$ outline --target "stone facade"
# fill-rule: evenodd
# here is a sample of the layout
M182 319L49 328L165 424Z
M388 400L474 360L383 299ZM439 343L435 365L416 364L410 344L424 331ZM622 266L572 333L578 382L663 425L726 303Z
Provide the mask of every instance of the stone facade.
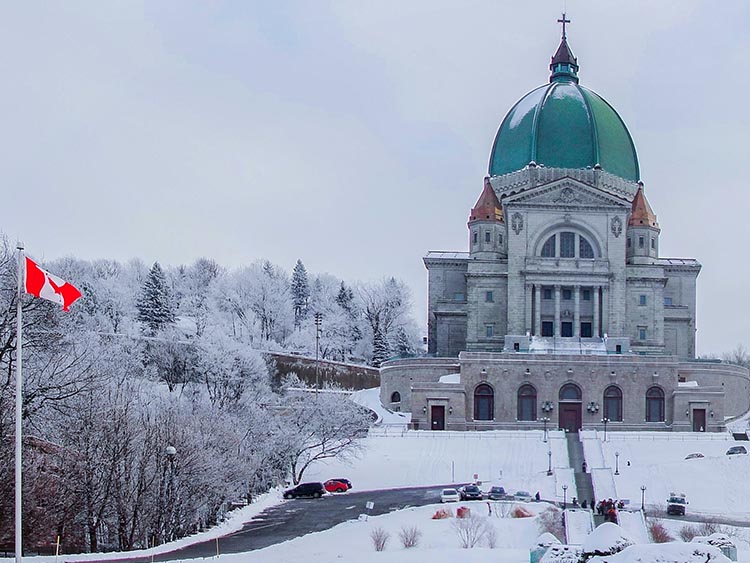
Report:
M549 85L532 91L510 110L496 137L489 169L505 172L485 178L483 189L468 218L468 252L429 252L423 261L428 271L428 354L434 357L386 362L381 370L383 404L411 412L414 427L436 429L563 428L567 430L608 425L613 430L722 430L726 420L750 410L750 376L745 368L695 361L696 283L701 266L695 259L659 257L661 228L647 200L630 134L614 110L597 95L578 85L577 64L563 36ZM533 160L513 171L530 148ZM564 162L592 162L579 168L558 165Z

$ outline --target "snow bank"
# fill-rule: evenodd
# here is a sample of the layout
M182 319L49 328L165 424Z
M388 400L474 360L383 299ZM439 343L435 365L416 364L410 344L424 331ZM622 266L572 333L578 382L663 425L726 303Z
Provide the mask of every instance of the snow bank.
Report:
M718 548L709 545L680 543L633 545L614 555L609 556L593 557L587 563L704 563L709 560L713 563L731 563L730 559L724 556Z

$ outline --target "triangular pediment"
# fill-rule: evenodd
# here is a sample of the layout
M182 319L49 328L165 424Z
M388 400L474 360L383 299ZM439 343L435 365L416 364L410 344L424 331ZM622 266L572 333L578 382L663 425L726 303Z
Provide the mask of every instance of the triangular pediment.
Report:
M502 200L504 205L517 205L534 207L582 209L582 208L623 207L629 209L631 205L629 201L571 178L563 178L549 183L533 187L507 197Z

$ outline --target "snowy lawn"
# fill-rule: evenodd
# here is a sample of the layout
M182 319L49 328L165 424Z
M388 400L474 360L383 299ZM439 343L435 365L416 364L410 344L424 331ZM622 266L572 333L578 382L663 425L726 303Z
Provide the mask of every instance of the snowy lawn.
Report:
M645 502L648 507L664 509L666 499L671 491L685 493L689 502L687 509L689 513L713 514L750 520L750 478L750 455L724 455L728 448L741 442L727 441L728 434L638 433L609 433L608 442L602 444L605 465L615 469L616 460L615 452L619 453L619 475L613 475L618 497L630 499L633 504L640 506L642 484L646 486ZM702 453L705 457L688 460L684 459L689 453ZM750 449L750 443L744 443Z
M325 460L311 466L305 474L305 481L322 481L335 477L345 477L351 480L355 491L362 490L471 482L476 474L485 491L493 484L502 485L511 494L521 490L534 494L539 491L543 499L553 499L562 494L559 488L563 482L569 485L568 498L574 496L575 487L567 475L554 471L552 476L547 475L549 462L548 451L552 451L552 467L568 466L567 445L561 433L550 433L550 439L546 444L540 431L518 432L447 432L409 431L403 433L390 429L388 434L381 434L376 431L363 441L365 448L359 458L351 460Z

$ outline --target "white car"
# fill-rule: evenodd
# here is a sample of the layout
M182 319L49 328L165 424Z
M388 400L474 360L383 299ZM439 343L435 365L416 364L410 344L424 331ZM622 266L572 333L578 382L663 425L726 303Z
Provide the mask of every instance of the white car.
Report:
M441 495L441 503L452 502L460 502L460 495L457 489L453 488L447 488L442 490Z
M532 498L531 494L527 491L517 491L513 496L515 500L517 500L525 502L531 502Z

